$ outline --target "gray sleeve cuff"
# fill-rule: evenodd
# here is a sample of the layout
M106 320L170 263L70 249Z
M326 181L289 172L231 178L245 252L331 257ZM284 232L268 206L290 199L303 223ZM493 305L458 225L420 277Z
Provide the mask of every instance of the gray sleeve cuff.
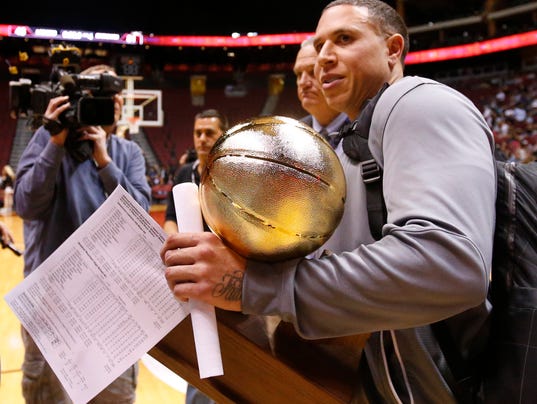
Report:
M295 313L294 304L294 292L285 290L288 288L293 288L294 282L293 281L297 265L300 260L295 260L271 263L249 260L247 263L247 269L244 276L242 295L242 311L246 314L269 315L280 315L285 318L290 314L293 318Z

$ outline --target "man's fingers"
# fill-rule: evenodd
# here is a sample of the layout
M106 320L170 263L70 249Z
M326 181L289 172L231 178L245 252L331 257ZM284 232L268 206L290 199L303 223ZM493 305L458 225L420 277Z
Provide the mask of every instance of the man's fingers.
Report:
M162 260L166 265L167 257L167 252L170 251L172 252L169 256L173 257L173 252L175 250L196 246L199 240L196 233L174 233L169 235L165 241L161 250L160 255Z

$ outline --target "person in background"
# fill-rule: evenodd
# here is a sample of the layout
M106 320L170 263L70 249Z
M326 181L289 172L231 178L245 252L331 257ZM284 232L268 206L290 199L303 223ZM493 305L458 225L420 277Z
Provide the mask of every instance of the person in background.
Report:
M0 208L6 208L3 210L7 213L10 213L12 201L13 188L16 176L14 171L11 166L6 164L2 168L0 180Z
M19 256L23 255L24 252L18 249L14 244L14 238L12 233L8 226L4 223L0 221L0 245L2 249L8 248L10 250L16 255Z
M443 320L463 361L468 365L479 350L479 336L489 317L490 308L486 300L491 270L496 194L493 136L484 118L474 104L460 92L433 80L404 74L404 61L410 45L407 28L396 10L381 0L334 0L323 9L315 31L314 44L317 54L315 73L330 107L347 114L353 122L372 110L369 146L383 173L383 188L388 217L379 239L375 240L369 227L365 186L360 174L361 164L344 153L339 156L344 170L348 190L361 196L361 203L345 204L356 233L351 238L337 227L325 254L318 258L308 259L301 258L273 263L250 260L238 255L213 233L179 233L168 236L161 250L161 257L166 267L164 275L175 297L180 300L197 299L222 309L257 315L278 315L293 325L299 335L309 340L370 333L360 360L361 377L357 379L357 402L394 403L431 403L454 404L460 402L458 386L453 383L452 369L433 331L433 324ZM234 300L212 292L223 289L233 290ZM344 150L354 136L342 140Z
M0 221L0 236L2 248L11 244L14 242L14 238L12 233L8 226L4 223Z
M208 155L213 145L224 133L228 128L229 125L227 117L216 109L208 109L196 114L194 118L193 137L193 141L195 154L185 152L184 155L192 157L197 156L192 162L186 162L181 165L174 179L174 185L187 182L192 182L199 186L201 180L201 176L206 166ZM171 234L176 233L180 230L177 223L175 203L173 196L173 192L169 192L165 220L163 227L166 233ZM188 383L185 404L213 404L215 402L192 385ZM204 223L204 229L209 230L205 222Z
M148 212L150 204L150 189L145 176L145 161L140 147L134 142L116 136L114 132L121 115L123 100L119 92L112 96L114 101L114 123L106 126L85 126L76 130L65 124L62 118L70 106L68 95L51 98L43 117L43 125L38 128L20 158L14 190L14 205L16 213L23 219L25 247L24 276L28 276L45 260L87 219L101 206L108 196L120 185ZM22 327L22 336L25 348L22 381L23 395L27 403L71 403L70 399L28 332ZM134 403L139 363L135 363L93 399L90 403ZM117 76L113 68L106 65L97 65L87 69L80 74L94 75L105 74Z
M314 75L314 68L317 54L313 46L313 36L303 41L295 59L293 70L296 77L297 90L297 94L302 106L309 114L300 120L309 125L317 132L324 136L334 149L338 146L340 139L338 135L340 129L344 124L349 122L347 115L332 108L327 104L319 82Z
M175 176L173 185L185 182L192 182L199 186L201 177L206 165L209 152L214 144L224 133L228 128L229 125L227 117L216 109L208 109L196 114L194 118L193 137L194 150L197 157L194 161L182 165ZM167 234L179 232L177 224L175 205L172 191L168 196L167 207L163 228Z
M13 187L14 185L15 180L16 176L14 171L12 167L9 165L4 165L2 169L2 171L0 179L0 188L4 189L8 187Z
M185 164L194 162L197 158L197 154L195 149L193 148L189 148L181 155L178 161L179 165L179 169L181 167Z

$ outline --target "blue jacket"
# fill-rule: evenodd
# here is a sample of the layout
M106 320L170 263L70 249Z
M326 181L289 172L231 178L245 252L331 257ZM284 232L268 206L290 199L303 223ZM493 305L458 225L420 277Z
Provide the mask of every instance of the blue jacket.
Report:
M81 225L105 200L118 184L122 185L144 209L149 210L151 191L145 175L145 159L139 146L134 142L111 135L108 140L108 152L113 161L99 171L91 159L79 163L69 155L64 147L58 147L50 142L50 133L41 126L33 136L23 153L19 162L14 190L14 210L24 221L25 261L23 275L27 276L35 269Z

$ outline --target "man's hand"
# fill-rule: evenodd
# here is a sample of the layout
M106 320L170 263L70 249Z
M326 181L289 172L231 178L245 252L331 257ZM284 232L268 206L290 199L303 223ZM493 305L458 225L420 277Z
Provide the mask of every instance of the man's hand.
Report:
M93 158L99 169L103 168L112 160L108 153L107 146L107 134L105 130L100 126L88 126L81 129L81 133L82 135L79 139L80 141L85 140L89 140L93 142Z
M161 250L161 258L166 267L165 275L169 288L177 299L185 301L191 298L199 300L220 308L233 311L241 311L242 305L242 289L243 277L246 266L246 259L236 253L224 244L217 236L210 232L202 233L178 233L169 235Z
M59 118L62 113L70 107L69 98L68 96L60 96L51 99L43 116L43 126L51 133L51 142L59 146L64 146L69 130L63 126Z

